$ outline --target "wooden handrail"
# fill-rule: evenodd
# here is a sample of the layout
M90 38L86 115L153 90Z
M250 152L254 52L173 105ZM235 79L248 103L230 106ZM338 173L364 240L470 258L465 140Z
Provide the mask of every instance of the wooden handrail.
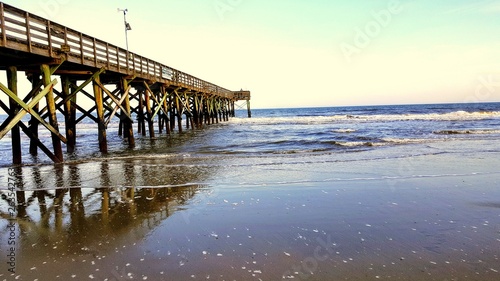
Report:
M108 70L129 75L135 75L140 78L182 85L197 91L229 98L233 98L233 92L163 64L139 55L67 27L1 2L0 3L0 24L1 42L0 46L54 58L65 56L67 61L81 64L98 68L104 67ZM69 52L65 51L69 48Z

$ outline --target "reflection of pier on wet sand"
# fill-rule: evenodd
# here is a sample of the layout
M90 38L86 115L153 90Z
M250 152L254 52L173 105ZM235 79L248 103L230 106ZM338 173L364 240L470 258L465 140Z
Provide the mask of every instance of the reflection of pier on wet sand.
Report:
M202 185L186 184L186 179L192 182L201 181L204 174L183 170L183 179L174 179L175 174L164 173L163 179L167 182L178 183L167 186L160 186L143 171L132 163L121 162L111 163L104 161L99 164L92 163L87 164L24 167L18 170L17 181L26 186L20 187L29 191L17 191L16 222L19 232L16 240L19 273L26 275L28 268L48 262L57 267L59 259L66 261L75 257L101 258L105 253L123 246L137 243L148 233L185 204L196 194L204 190ZM1 198L0 209L2 218L11 219L8 211L6 198ZM2 245L7 245L8 234L2 222L0 236ZM90 166L98 168L100 173L86 173ZM0 262L6 257L1 256ZM52 182L53 186L46 183Z

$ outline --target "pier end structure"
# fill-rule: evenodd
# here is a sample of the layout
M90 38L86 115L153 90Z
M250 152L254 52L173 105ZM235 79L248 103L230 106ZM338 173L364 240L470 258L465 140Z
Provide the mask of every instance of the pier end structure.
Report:
M246 101L248 118L251 118L251 112L250 103L251 95L250 91L245 90L241 90L239 91L234 91L233 94L233 98L235 101L239 101L243 100Z

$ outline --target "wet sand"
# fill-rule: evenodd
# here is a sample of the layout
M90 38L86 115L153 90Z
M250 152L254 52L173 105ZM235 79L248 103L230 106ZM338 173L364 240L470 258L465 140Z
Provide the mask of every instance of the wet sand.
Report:
M62 186L73 186L72 191L66 190L57 194L49 189L46 193L26 194L32 200L17 223L18 231L15 274L8 274L5 255L1 256L0 280L289 280L500 280L500 154L495 152L444 154L418 154L418 149L414 149L416 156L394 159L374 158L369 161L324 161L313 156L290 158L280 163L248 159L253 164L224 171L225 163L215 170L198 172L183 181L197 184L169 187L146 188L126 188L116 183L124 178L116 174L123 170L109 163L106 179L93 179L84 172L91 163L75 164L80 170L79 179L72 183L65 167ZM6 219L1 222L2 252L7 243ZM132 179L150 187L155 185L138 178L142 173L133 174ZM93 185L111 187L97 190ZM161 177L152 169L155 180ZM450 150L459 148L446 143Z

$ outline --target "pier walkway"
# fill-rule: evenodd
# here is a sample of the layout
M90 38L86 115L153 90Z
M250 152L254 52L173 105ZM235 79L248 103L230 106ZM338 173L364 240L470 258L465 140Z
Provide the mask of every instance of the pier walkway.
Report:
M232 91L190 75L181 71L43 18L6 4L0 2L0 70L6 70L8 86L0 83L0 94L6 94L9 100L8 104L0 100L0 107L9 115L0 127L0 139L10 132L12 140L12 152L13 164L21 164L22 160L20 130L30 138L30 153L36 155L40 149L56 163L63 162L63 142L69 154L74 151L77 138L76 125L85 118L91 118L97 125L100 152L106 153L108 149L106 135L107 125L114 116L118 116L120 123L118 134L128 141L129 146L133 147L135 142L133 123L137 122L137 134L155 137L155 132L169 134L175 129L182 132L184 126L193 129L208 124L227 120L234 115L236 101L246 99L250 118L250 91ZM23 70L33 89L22 97L18 91L18 78L16 74ZM51 132L52 149L48 148L38 137L38 130L43 127ZM64 116L65 132L59 132L57 116L58 111ZM82 100L91 101L93 106L89 110L83 107ZM28 124L23 123L27 114L31 115Z

